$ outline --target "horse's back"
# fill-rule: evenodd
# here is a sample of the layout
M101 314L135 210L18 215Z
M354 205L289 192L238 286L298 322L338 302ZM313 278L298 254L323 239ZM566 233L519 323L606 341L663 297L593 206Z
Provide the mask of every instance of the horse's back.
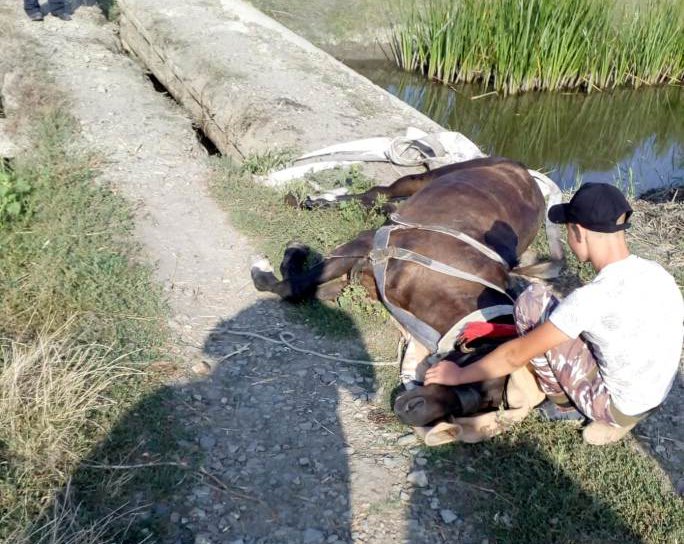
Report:
M412 223L443 226L461 231L498 252L511 266L534 239L542 219L544 210L544 197L523 165L506 159L486 158L432 171L434 179L406 201L399 211L401 218ZM392 261L387 269L386 292L395 304L411 313L443 334L457 321L476 309L509 302L505 296L480 284L428 270L414 263ZM450 236L425 230L408 229L394 233L389 242L477 276L502 288L506 287L507 269L467 244Z
M411 197L401 209L401 214L406 220L440 225L457 229L496 249L504 249L518 256L532 241L543 217L544 199L534 180L523 165L514 161L498 158L484 158L463 163L458 169L450 170L446 167L435 170L433 181Z

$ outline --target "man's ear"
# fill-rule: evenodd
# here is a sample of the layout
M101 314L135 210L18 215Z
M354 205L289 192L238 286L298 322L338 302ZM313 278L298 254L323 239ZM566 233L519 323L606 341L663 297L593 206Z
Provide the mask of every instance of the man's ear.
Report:
M582 242L582 233L580 228L579 225L573 223L569 223L568 226L568 230L572 232L572 234L577 242L580 243Z

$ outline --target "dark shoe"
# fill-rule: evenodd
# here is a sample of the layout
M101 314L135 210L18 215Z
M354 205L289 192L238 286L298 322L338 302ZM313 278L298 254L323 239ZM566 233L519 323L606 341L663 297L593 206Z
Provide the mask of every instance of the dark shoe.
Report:
M28 18L32 21L36 22L40 22L44 20L44 18L43 14L39 11L35 12L27 13Z
M62 12L58 13L52 12L52 15L58 18L63 21L71 21L72 19L70 15L66 13Z
M537 407L537 408L542 418L549 421L582 421L586 419L584 415L573 407L572 406L566 407L560 406L547 399Z

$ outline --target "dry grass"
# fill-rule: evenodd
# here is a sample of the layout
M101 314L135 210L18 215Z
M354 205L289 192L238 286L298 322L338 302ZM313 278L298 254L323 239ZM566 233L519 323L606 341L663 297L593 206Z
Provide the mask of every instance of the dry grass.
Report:
M684 203L672 199L661 202L656 198L655 203L649 196L649 201L639 200L632 202L634 213L632 220L632 226L628 232L628 238L632 251L640 256L654 260L660 264L674 276L680 288L684 293Z
M12 534L7 541L16 544L114 544L121 541L122 532L118 524L122 518L130 517L131 511L116 511L105 517L86 524L82 524L79 505L74 504L72 497L72 487L68 484L60 497L56 498L52 507L39 522L30 527L25 531Z
M27 522L37 514L41 506L48 504L54 499L54 490L61 487L92 445L92 440L103 434L94 415L112 410L114 403L107 394L114 384L133 375L136 371L121 364L120 359L111 357L109 350L97 345L78 345L66 335L66 326L52 333L39 335L30 345L5 340L0 354L0 474L11 478L0 478L0 512L5 512L5 517Z

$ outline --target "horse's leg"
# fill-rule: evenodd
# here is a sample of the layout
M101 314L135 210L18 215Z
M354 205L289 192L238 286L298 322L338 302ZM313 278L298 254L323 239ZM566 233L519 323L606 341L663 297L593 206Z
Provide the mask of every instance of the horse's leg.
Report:
M363 193L347 195L330 195L306 201L304 205L309 208L328 207L347 201L358 201L365 207L370 208L375 205L378 197L382 197L390 203L400 199L404 199L409 197L421 189L433 179L430 172L405 176L388 186L376 186ZM394 211L392 204L385 204L384 206L390 208L385 211Z
M284 279L280 281L276 278L270 265L266 259L254 264L251 271L252 279L257 290L272 292L285 299L293 301L311 297L322 298L334 298L346 284L346 280L330 285L324 285L332 281L347 275L358 261L366 258L372 248L374 231L365 231L355 239L335 249L329 257L307 270L298 270L307 256L302 257L302 247L294 248L288 265L281 267L286 272Z
M408 175L400 178L388 186L376 186L363 193L348 195L340 195L328 194L319 198L308 200L304 205L311 208L316 207L326 207L346 201L357 200L369 208L374 206L378 197L383 196L389 202L407 198L419 191L436 178L464 169L472 168L482 163L488 164L497 159L487 158L483 158L446 165L423 173Z

